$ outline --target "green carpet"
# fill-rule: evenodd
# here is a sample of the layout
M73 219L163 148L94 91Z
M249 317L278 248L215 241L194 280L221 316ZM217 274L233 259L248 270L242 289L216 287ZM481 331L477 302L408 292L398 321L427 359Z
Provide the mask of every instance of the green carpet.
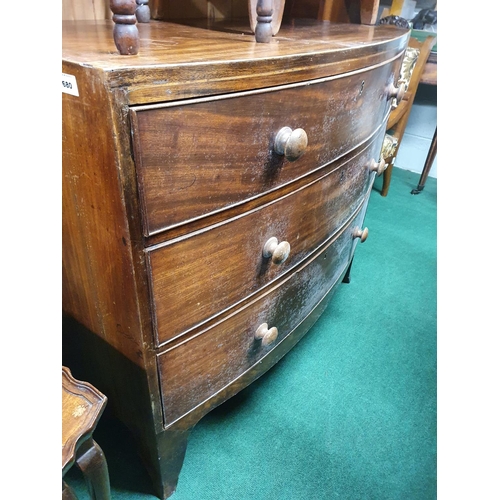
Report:
M202 419L192 432L174 500L298 500L365 499L424 500L436 498L437 477L436 434L436 333L437 329L436 250L437 179L429 178L423 192L415 196L409 193L418 183L419 175L395 167L388 197L380 197L381 178L376 179L365 221L370 233L366 242L358 246L351 273L351 283L341 285L325 312L312 329L282 361L252 385ZM94 435L108 459L113 500L154 499L148 477L137 457L127 432L113 419L103 417ZM81 500L88 498L84 483L74 467L67 476L67 481L75 490Z

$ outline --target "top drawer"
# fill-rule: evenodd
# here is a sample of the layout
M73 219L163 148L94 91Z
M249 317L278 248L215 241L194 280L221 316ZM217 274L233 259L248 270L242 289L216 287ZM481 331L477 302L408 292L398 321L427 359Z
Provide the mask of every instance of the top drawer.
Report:
M235 205L273 190L313 171L345 154L369 138L381 123L389 106L388 90L399 61L399 59L377 67L340 76L250 92L176 102L163 105L139 106L131 110L133 143L142 208L144 234L148 236L190 220L199 218ZM293 161L274 151L275 136L283 127L302 128L307 135L308 142L304 155Z

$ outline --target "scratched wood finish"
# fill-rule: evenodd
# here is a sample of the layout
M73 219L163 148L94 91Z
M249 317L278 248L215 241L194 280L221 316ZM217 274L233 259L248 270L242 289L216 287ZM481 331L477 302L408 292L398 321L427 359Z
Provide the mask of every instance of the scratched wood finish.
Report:
M331 173L296 192L251 212L216 226L147 250L151 271L152 300L159 345L196 326L264 287L302 261L318 246L340 229L364 197L372 173L368 166L372 159L378 159L383 137L380 133L369 147L355 158L339 166ZM264 245L272 237L288 242L291 247L289 258L280 264L276 264L262 255ZM183 294L178 294L178 287L172 287L172 283L182 283Z
M182 374L163 373L160 382L157 359L180 350L183 342L208 342L222 333L219 320L240 330L250 326L233 324L236 310L241 318L255 306L288 285L295 270L332 241L333 228L356 209L349 202L360 197L355 193L369 193L372 174L351 169L373 139L374 157L377 130L383 130L385 117L382 112L372 123L372 129L366 136L350 124L351 114L343 115L343 127L352 131L354 148L339 158L328 152L329 146L313 145L312 152L324 148L325 166L310 162L308 167L250 199L248 194L220 210L210 205L205 193L214 187L207 179L200 189L199 219L178 218L178 226L145 237L137 173L137 151L132 151L134 139L131 118L139 105L154 105L194 98L212 97L221 103L225 94L296 84L303 90L292 97L298 101L319 98L316 90L309 91L303 83L314 79L341 76L348 88L352 81L344 73L378 66L388 68L386 78L397 72L409 33L390 27L374 27L327 25L312 20L281 27L279 36L269 44L257 44L248 27L211 24L192 26L153 22L138 26L142 51L137 56L119 57L112 39L112 22L63 23L63 72L76 76L80 96L63 95L63 312L75 321L65 328L64 343L75 346L76 355L89 374L103 382L96 385L109 397L110 409L131 429L159 497L164 499L175 490L191 427L208 411L256 379L287 353L312 325L326 305L326 299L310 298L304 310L289 297L270 305L269 318L281 317L277 308L299 308L289 318L299 325L291 332L281 325L278 341L258 363L231 373L232 381L213 395L199 394L197 408L171 409L182 417L165 429L162 398L167 398L171 375L179 385ZM156 301L147 255L189 241L214 245L206 236L230 225L227 218L243 221L281 203L286 210L273 213L274 218L282 217L282 227L297 226L308 212L315 221L303 219L303 244L297 256L291 254L282 274L268 275L257 290L237 294L232 279L227 288L232 295L228 309L202 313L207 322L187 332L194 323L189 315L175 327L183 334L157 346L151 292ZM173 276L163 287L175 289L179 298L187 293L190 276ZM343 248L338 270L332 263L331 273L344 273L359 238ZM341 169L346 173L340 185L352 187L352 195L331 183ZM198 282L204 304L213 294L210 283ZM316 278L319 287L332 285L328 273ZM249 226L242 224L231 241L241 241L240 232L248 232ZM231 260L241 254L241 244L230 248ZM354 89L345 89L336 96L354 95ZM224 374L211 372L219 386ZM332 201L337 195L347 206L334 205ZM324 213L329 202L338 215ZM319 196L303 196L310 187ZM172 251L170 265L172 269L178 254ZM303 113L322 108L303 106ZM288 222L283 214L289 211L294 214ZM231 196L232 184L226 183L227 195ZM258 110L246 105L249 116ZM212 354L207 350L207 371ZM333 144L333 134L324 138ZM236 355L227 351L228 361ZM301 209L291 206L305 202ZM307 282L298 280L298 289ZM209 245L202 254L214 250ZM186 388L194 385L186 379ZM364 106L371 106L365 96Z
M139 60L119 55L112 39L113 22L109 21L63 22L62 54L65 60L74 67L84 64L101 71L109 90L120 89L129 104L146 104L267 87L332 76L386 62L401 53L406 47L409 32L391 26L327 25L311 20L296 20L293 25L282 25L279 35L269 43L257 43L248 26L205 22L203 26L189 26L157 21L138 25L141 47Z
M208 214L270 191L338 158L369 138L391 106L385 91L392 83L394 73L399 60L372 70L316 84L305 84L271 92L234 96L194 103L182 102L172 106L134 108L131 112L136 163L143 210L145 235L153 234L182 222ZM274 151L274 140L279 130L284 126L304 129L309 140L304 156L292 162Z
M175 491L185 453L190 432L195 425L208 413L214 408L226 401L256 380L283 358L307 333L322 314L341 283L341 277L346 273L345 268L341 275L325 297L320 300L309 314L305 316L299 325L254 365L244 372L231 383L212 395L178 420L166 428L164 432L158 435L158 448L161 459L164 499Z
M358 216L333 242L310 262L302 266L295 273L289 273L284 282L262 295L249 305L214 327L158 356L166 427L231 382L256 363L272 349L298 325L324 296L348 265L351 248L353 244L353 228L362 224L362 217ZM278 329L278 336L275 342L263 347L261 341L254 338L255 331L263 322Z

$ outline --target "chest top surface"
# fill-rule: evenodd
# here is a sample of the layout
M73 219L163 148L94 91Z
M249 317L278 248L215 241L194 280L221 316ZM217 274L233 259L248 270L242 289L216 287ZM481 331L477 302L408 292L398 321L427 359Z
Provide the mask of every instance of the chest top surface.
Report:
M212 24L184 25L160 21L138 25L141 47L137 56L120 56L115 48L112 35L113 21L89 21L63 22L62 55L65 71L77 68L93 71L106 81L107 88L125 90L130 105L215 94L223 92L247 90L332 76L384 63L399 56L406 46L409 31L389 26L367 26L351 24L322 23L314 20L299 20L283 26L270 43L257 43L253 34L245 23L237 24L220 23Z

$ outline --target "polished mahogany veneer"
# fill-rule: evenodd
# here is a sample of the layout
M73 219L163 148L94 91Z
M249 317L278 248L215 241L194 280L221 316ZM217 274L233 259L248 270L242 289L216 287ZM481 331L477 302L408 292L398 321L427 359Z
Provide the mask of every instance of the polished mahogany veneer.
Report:
M323 166L347 153L367 140L383 119L390 106L385 89L393 83L394 68L399 61L369 70L360 71L351 76L340 76L276 88L265 91L239 93L197 100L190 100L151 106L140 106L132 109L134 148L140 191L143 202L144 226L147 236L191 219L203 216L265 193ZM294 159L277 152L274 144L277 131L285 127L295 130L301 128L307 138L306 154Z
M408 40L408 32L391 26L340 25L306 20L283 25L269 43L257 43L247 23L185 25L155 21L138 25L141 52L126 57L118 54L111 35L112 21L63 23L63 227L63 349L72 355L63 361L81 378L92 382L108 395L110 409L130 428L161 499L175 491L191 428L208 412L260 377L292 348L313 325L340 284L348 279L355 248L369 236L363 222L374 177L384 172L380 154L388 114L402 92L396 79Z
M333 170L292 192L238 216L196 232L170 240L146 249L151 276L152 297L154 302L155 322L159 344L190 330L263 288L297 265L321 244L341 229L356 207L362 202L372 175L370 168L371 160L379 154L383 138L383 130L366 149L346 162L332 165ZM279 242L288 242L289 248L287 259L277 262L263 256L264 245L274 236ZM182 295L171 283L183 282ZM213 292L207 296L205 287L200 287L200 282Z

